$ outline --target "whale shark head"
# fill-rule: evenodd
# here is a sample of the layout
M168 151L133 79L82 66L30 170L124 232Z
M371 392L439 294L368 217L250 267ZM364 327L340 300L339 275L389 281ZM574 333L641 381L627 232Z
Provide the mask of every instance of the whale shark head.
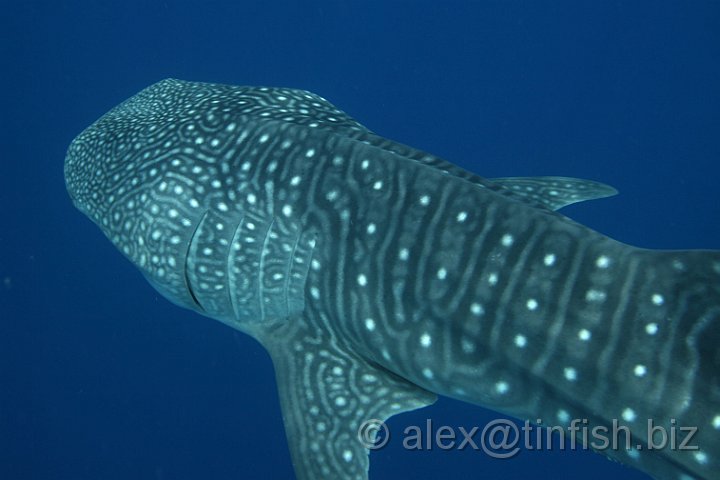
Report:
M228 265L228 252L252 249L254 243L262 245L280 233L270 231L256 212L269 208L266 196L273 183L253 184L248 174L264 159L257 146L280 144L281 151L289 148L291 140L274 136L270 143L270 133L256 133L263 128L272 131L280 117L285 124L303 125L361 130L360 126L314 94L296 90L199 84L169 79L151 86L114 108L78 136L70 145L65 162L66 185L75 205L95 222L118 249L136 265L155 288L171 301L238 327L244 322L255 323L276 314L285 315L303 301L299 292L283 300L285 308L274 306L271 297L246 302L239 290L252 290L253 283L242 269L257 270L256 264L241 266L244 257L237 257L237 266ZM286 231L293 250L285 262L301 262L311 238ZM304 275L290 268L292 278L284 284L286 293L301 284ZM300 236L306 243L297 245ZM285 100L278 106L277 98Z
M201 173L211 182L215 180L207 170L193 174L193 167L188 160L193 144L182 140L183 129L193 128L195 117L176 106L192 100L181 96L166 83L152 86L113 109L79 135L70 145L65 162L66 185L74 204L97 224L114 245L130 259L162 294L178 305L196 310L200 308L188 286L185 269L189 242L202 214L200 210L185 208L191 204L206 203L209 190L207 182L200 182Z

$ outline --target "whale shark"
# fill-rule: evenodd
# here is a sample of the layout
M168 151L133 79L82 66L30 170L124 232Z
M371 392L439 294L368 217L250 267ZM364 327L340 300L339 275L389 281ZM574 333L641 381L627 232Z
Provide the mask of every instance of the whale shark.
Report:
M286 435L296 476L300 479L368 479L370 452L382 436L379 425L393 415L431 405L441 395L484 406L514 418L558 426L571 436L573 424L608 432L619 425L632 441L619 447L590 445L600 453L663 480L720 479L720 251L658 251L623 244L573 221L556 210L570 204L614 195L614 188L594 181L563 177L483 178L438 157L379 136L316 94L291 88L244 87L167 79L151 85L106 113L71 142L64 163L65 184L73 202L168 300L252 336L268 350L274 365ZM661 434L673 434L674 443L658 447Z

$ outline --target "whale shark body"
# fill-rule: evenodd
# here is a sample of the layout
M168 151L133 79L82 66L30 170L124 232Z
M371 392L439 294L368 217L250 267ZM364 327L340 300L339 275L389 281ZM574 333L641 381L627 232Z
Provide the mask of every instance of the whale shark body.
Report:
M65 182L75 205L95 222L118 249L137 266L155 288L173 302L220 321L257 339L269 352L274 362L285 427L295 471L299 479L366 479L377 428L362 432L367 422L432 404L438 394L474 403L520 418L567 427L580 418L588 428L612 428L618 421L631 433L631 447L601 449L602 453L661 479L720 479L720 251L652 251L621 244L572 221L555 211L567 204L614 194L613 188L591 181L559 177L485 179L429 154L376 135L317 95L296 89L244 87L166 80L152 85L108 112L71 142L65 161ZM655 431L647 432L648 420L667 431L685 429L674 448L653 448Z

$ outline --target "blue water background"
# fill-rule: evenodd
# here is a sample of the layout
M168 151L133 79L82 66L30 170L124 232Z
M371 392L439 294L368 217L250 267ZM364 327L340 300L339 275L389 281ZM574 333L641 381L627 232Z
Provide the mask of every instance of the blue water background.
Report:
M623 242L654 248L720 248L720 3L699 1L365 1L131 1L5 1L0 22L0 140L0 479L284 479L292 476L269 356L252 339L167 303L71 204L61 176L65 149L74 136L110 108L150 84L164 78L304 88L320 94L381 135L430 151L484 176L566 175L601 180L620 189L619 196L567 208L565 214ZM492 460L478 451L403 451L397 442L372 455L372 479L525 478L643 479L648 477L591 453L523 452L514 460ZM498 415L477 407L441 398L436 406L393 418L392 430L433 419L436 425L481 426Z

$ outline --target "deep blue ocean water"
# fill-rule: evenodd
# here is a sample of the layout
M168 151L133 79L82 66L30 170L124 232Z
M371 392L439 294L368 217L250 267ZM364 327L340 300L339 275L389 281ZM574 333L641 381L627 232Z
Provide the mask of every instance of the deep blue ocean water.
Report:
M483 176L566 175L600 180L619 188L620 196L565 208L565 214L623 242L651 248L720 248L720 3L699 1L395 1L152 2L126 1L5 2L0 23L2 70L0 146L0 479L290 479L292 474L269 357L258 344L220 324L173 306L159 296L86 218L73 208L64 188L62 169L65 150L73 137L110 108L150 84L166 77L237 84L299 87L320 94L381 135L430 151ZM577 452L522 452L512 460L495 460L475 451L404 451L396 441L371 455L371 479L504 478L644 479L648 477L594 454ZM478 407L442 398L435 406L392 418L391 430L425 422L470 427L487 423L498 415Z

